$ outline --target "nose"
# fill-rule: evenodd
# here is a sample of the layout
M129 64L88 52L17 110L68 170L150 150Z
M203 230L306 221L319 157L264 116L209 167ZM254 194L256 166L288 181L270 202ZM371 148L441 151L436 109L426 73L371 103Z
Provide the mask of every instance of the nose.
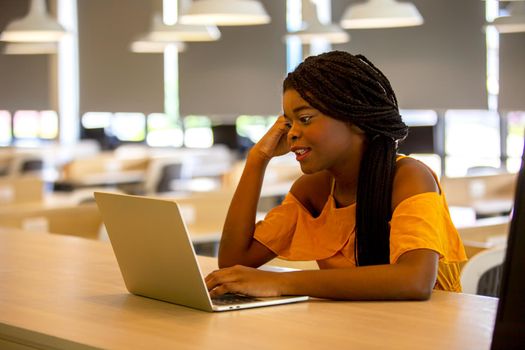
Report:
M290 129L289 130L287 134L287 140L289 144L298 139L300 135L300 130L297 124L298 123L291 123Z

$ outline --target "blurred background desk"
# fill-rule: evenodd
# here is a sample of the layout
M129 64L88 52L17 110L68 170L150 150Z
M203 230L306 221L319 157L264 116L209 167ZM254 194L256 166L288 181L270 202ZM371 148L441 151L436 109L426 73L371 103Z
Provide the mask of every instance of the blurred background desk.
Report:
M0 345L1 349L94 349L194 348L207 349L257 348L262 349L292 348L309 349L317 348L400 349L489 349L498 299L447 292L434 292L430 300L422 302L351 302L316 300L297 304L222 313L208 313L146 298L130 295L125 289L116 260L108 243L71 237L30 233L20 231L0 229ZM200 257L204 274L217 267L215 259Z
M97 173L86 174L81 176L77 176L73 178L58 180L54 182L55 189L72 190L84 188L101 187L108 187L117 188L121 186L134 185L143 183L145 179L145 171L139 170L123 170L121 171L109 171Z

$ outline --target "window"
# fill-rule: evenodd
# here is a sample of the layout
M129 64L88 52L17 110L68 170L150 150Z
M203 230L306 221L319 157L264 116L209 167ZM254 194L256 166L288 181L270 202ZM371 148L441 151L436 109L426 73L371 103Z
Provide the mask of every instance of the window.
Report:
M408 154L412 157L421 161L431 168L435 172L437 176L441 176L442 171L441 164L441 158L438 151L438 143L441 141L437 139L437 133L436 129L438 122L438 117L436 111L430 110L400 110L404 122L409 126L409 132L407 138L399 146L400 153Z
M210 148L213 144L213 133L211 127L211 121L209 117L203 116L195 116L191 115L184 118L184 126L185 130L184 137L184 143L186 147L193 148Z
M148 132L146 140L147 144L154 147L165 147L169 146L176 147L182 147L184 138L182 130L180 126L172 121L170 119L166 114L160 113L153 113L147 116L147 128Z
M58 116L57 112L50 110L40 111L40 127L39 134L40 138L45 139L55 139L58 137L59 127Z
M113 113L107 112L87 112L82 116L81 121L82 127L86 129L94 129L105 128L110 126L110 121Z
M404 110L400 110L400 113L404 122L409 126L426 126L431 125L433 126L437 124L438 119L436 111L432 110L410 110L406 109Z
M470 170L476 167L487 167L500 168L501 164L500 155L500 133L499 126L500 122L498 112L483 110L448 110L445 114L445 153L446 175L451 177L456 176L464 176L468 174Z
M15 113L13 119L13 133L15 138L20 139L37 139L39 135L40 115L38 111L30 110L20 110Z
M6 146L10 144L12 140L11 123L11 115L8 111L4 110L0 110L0 146Z
M121 141L125 141L140 142L145 140L146 128L146 122L145 115L141 113L115 113L111 119L110 128L113 135L117 137Z
M286 50L287 72L292 72L301 62L303 57L302 49L302 45L300 39L294 36L286 37ZM293 32L301 29L303 25L302 20L302 7L301 0L286 0L286 16L287 32Z
M525 111L514 111L507 114L507 123L508 127L507 132L508 132L506 140L507 154L507 169L512 172L518 172L521 164L521 158L523 150L524 142L525 118Z
M240 115L236 120L236 126L237 132L240 136L245 137L249 139L254 143L258 142L266 132L271 125L273 125L269 123L269 118L262 116Z
M31 110L18 110L13 117L13 138L16 139L17 146L34 146L40 143L41 140L49 140L56 139L58 136L59 128L58 115L56 111L48 110L41 111Z

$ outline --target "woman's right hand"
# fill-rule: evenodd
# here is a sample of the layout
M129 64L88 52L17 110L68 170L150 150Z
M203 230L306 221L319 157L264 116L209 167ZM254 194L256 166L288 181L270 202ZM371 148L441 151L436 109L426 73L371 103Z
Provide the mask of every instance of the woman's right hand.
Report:
M282 114L274 124L258 142L253 147L251 151L263 157L267 160L269 160L274 157L284 155L290 151L287 141L287 134L290 128L290 126Z

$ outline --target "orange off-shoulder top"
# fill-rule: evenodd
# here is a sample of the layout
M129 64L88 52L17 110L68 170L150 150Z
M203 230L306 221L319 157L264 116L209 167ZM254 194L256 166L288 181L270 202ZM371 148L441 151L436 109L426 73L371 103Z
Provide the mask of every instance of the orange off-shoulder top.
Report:
M274 208L266 215L265 219L256 224L254 238L283 259L301 261L316 260L320 269L355 267L354 245L355 241L355 204L341 208L336 207L332 185L332 191L319 216L314 217L291 192L287 194L281 205ZM431 249L439 254L438 274L434 289L461 292L459 264L467 259L461 239L451 220L444 194L439 185L440 193L433 192L423 193L404 199L394 210L390 224L390 263L394 264L403 253L417 249Z

